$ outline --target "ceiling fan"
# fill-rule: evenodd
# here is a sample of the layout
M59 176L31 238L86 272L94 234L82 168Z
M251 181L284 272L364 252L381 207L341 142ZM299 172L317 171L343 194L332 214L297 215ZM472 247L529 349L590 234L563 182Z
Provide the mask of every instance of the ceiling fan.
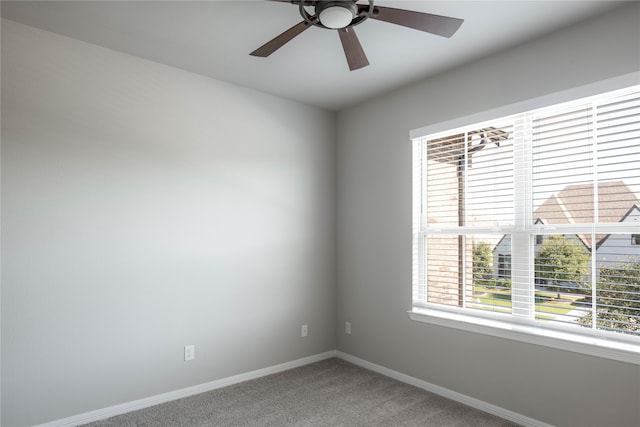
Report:
M368 0L368 4L358 4L358 0L270 0L295 4L299 6L299 12L304 20L290 28L254 51L250 55L260 57L267 57L307 29L312 26L332 30L337 30L351 71L370 65L354 30L355 26L361 24L369 18L395 24L446 37L451 37L463 23L462 19L448 17L420 12L373 5L375 0Z

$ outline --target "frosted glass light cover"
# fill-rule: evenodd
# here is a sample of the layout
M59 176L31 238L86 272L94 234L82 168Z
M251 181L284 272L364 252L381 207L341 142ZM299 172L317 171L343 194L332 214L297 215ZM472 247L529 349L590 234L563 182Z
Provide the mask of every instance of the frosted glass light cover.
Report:
M339 6L333 6L335 7L330 7L321 11L319 17L322 24L326 27L336 29L343 28L349 25L353 18L351 11L343 7Z

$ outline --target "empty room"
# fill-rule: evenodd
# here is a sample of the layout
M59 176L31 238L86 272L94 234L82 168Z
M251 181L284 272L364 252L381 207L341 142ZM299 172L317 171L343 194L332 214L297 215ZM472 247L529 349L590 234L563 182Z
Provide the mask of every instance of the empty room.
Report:
M0 423L3 427L122 426L484 426L635 427L640 426L640 1L386 1L382 0L124 1L1 1L1 283Z

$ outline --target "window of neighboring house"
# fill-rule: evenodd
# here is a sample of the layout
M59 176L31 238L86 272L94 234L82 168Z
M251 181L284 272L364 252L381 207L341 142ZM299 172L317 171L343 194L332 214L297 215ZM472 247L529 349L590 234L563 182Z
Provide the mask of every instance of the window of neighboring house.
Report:
M567 332L572 336L591 336L631 343L640 352L640 254L621 238L637 229L637 222L625 222L626 215L640 200L640 91L640 86L576 102L554 106L414 139L413 304L412 319L427 316L472 316L461 322L469 324L485 318L542 330ZM640 234L632 234L632 245L640 245Z
M511 255L498 254L498 277L502 278L511 279Z

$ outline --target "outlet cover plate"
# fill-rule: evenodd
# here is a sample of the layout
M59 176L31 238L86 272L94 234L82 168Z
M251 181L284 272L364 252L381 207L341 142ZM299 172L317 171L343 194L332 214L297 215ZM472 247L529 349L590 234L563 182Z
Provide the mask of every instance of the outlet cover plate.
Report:
M184 348L184 360L186 361L190 361L195 359L195 345L186 345Z

